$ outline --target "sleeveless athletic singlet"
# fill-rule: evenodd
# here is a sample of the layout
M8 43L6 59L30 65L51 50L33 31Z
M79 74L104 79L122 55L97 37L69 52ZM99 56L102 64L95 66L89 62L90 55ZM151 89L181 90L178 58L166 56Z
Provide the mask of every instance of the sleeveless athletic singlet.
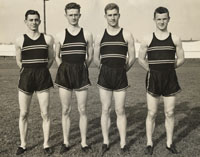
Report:
M176 48L173 42L171 35L171 32L169 35L165 40L160 40L156 38L155 33L153 33L153 38L150 45L149 46L147 51L147 55L148 59L149 67L151 70L167 70L174 69L175 59Z
M27 36L29 35L24 34L24 42L22 48L22 67L43 67L47 66L48 60L48 45L46 43L44 36L45 35L41 33L38 39L34 40Z
M61 48L61 52L62 60L63 62L74 63L83 63L85 61L86 55L86 48L87 44L85 39L84 37L83 28L81 28L80 32L75 36L71 35L66 28L66 33L64 42Z
M123 37L123 29L121 29L119 33L117 35L113 35L113 36L108 34L106 28L102 39L100 45L100 50L101 64L104 64L111 67L122 67L125 65L126 61L127 54L128 48L128 46Z

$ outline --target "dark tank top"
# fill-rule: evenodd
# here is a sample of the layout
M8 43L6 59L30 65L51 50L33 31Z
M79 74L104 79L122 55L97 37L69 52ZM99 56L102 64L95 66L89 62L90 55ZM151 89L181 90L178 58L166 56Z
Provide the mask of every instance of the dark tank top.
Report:
M128 49L128 46L124 39L123 34L123 29L121 29L119 33L116 35L109 35L106 29L105 30L105 31L100 44L100 52L101 64L108 65L106 66L113 67L124 67L124 66L126 62L127 53Z
M75 36L71 35L66 28L66 33L64 42L61 48L61 54L62 60L63 62L74 63L83 63L85 61L86 55L86 49L87 45L86 41L84 37L83 28L81 28L80 32Z
M22 67L28 67L32 68L37 67L46 67L48 63L48 45L46 43L44 36L45 35L41 33L38 39L34 40L27 36L29 35L24 34L24 40L22 48L21 56L22 58Z
M173 42L171 32L169 35L165 40L160 40L156 38L155 33L153 33L153 38L149 46L147 52L147 56L150 70L167 70L174 69L175 59L176 47Z

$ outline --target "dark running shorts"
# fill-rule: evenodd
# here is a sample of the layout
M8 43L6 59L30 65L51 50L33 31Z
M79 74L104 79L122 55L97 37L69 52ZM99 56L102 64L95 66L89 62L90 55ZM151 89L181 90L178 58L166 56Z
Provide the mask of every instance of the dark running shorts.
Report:
M169 96L173 96L177 93L181 91L181 89L179 85L177 77L176 72L175 70L161 71L149 70L151 71L147 72L146 81L146 86L147 92L153 96Z
M91 84L89 78L89 74L88 69L85 63L80 63L74 64L63 62L59 67L57 73L55 83L57 86L63 88L67 90L82 90L88 88Z
M98 78L97 86L106 90L113 91L119 91L124 90L129 87L126 73L126 69L124 67L120 68L115 68L104 65L102 65L100 69L99 77Z
M27 94L31 94L35 91L43 91L47 90L52 87L53 87L53 82L48 68L44 67L40 68L22 68L20 72L20 76L18 88L19 88L19 90Z

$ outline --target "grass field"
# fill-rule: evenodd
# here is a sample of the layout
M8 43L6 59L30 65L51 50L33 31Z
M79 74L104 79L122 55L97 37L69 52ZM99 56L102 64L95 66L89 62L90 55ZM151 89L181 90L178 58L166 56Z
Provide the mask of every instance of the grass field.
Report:
M177 157L196 157L200 156L200 81L200 59L188 59L184 65L177 70L179 81L183 91L177 96L177 103L175 111L176 115L174 137L174 141L180 153ZM20 143L18 124L19 109L18 105L17 90L19 71L13 58L0 58L0 157L11 157L15 156L16 150ZM146 73L136 62L133 68L128 73L129 82L132 87L127 90L126 111L128 121L127 132L127 143L130 148L130 156L137 157L143 157L146 143L145 129L146 107L145 87L144 85ZM96 86L98 71L93 65L89 70L90 72L90 78L93 85L89 89L89 96L87 108L88 112L88 144L92 145L93 152L86 154L82 154L80 147L80 134L78 124L79 119L75 97L73 94L71 121L71 132L70 139L72 147L70 151L62 156L79 157L83 156L96 157L100 156L100 150L102 143L102 138L100 124L101 106L99 98L98 88ZM22 156L33 157L39 157L44 156L42 148L43 143L42 124L39 107L36 97L34 95L30 110L28 136L28 151ZM57 157L60 156L59 152L62 141L61 114L61 108L57 86L51 92L50 114L51 118L51 129L50 144L53 146L54 152L53 156ZM156 123L156 128L154 134L154 145L155 145L153 157L175 156L176 155L169 154L165 147L166 139L164 123L163 102L160 102ZM116 121L116 115L113 108L111 114L112 122L110 132L111 150L104 156L111 157L119 156L119 136L115 121ZM54 80L57 69L55 65L50 69Z

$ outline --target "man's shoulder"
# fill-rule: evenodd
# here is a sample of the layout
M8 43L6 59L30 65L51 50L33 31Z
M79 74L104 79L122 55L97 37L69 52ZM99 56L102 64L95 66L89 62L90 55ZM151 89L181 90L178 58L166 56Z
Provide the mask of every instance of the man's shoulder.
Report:
M181 41L180 37L175 34L172 34L171 32L171 36L173 41L175 45L180 42L181 42Z
M66 29L59 32L55 35L55 41L58 42L63 43L65 38L66 30Z
M124 28L122 28L123 30L123 34L126 35L131 35L132 33L128 30Z
M143 44L149 46L153 38L153 32L152 34L148 34L143 37L142 42Z
M51 44L52 43L54 38L53 37L52 35L48 34L44 34L45 42L46 40L47 44Z
M87 34L91 34L91 33L88 29L82 28L84 33Z
M83 29L83 33L84 35L87 39L91 37L92 35L92 33L91 32L84 28L81 29Z
M65 36L66 32L66 30L63 30L61 31L57 33L56 32L56 37L58 37Z
M23 40L24 38L24 34L20 34L16 39L17 40Z
M24 40L24 34L22 34L18 36L15 41L15 45L18 46L22 47Z
M105 30L106 29L101 29L103 30L98 31L95 36L95 40L98 41L100 41L103 37Z
M128 30L123 28L123 36L125 40L133 39L133 37L132 33Z

